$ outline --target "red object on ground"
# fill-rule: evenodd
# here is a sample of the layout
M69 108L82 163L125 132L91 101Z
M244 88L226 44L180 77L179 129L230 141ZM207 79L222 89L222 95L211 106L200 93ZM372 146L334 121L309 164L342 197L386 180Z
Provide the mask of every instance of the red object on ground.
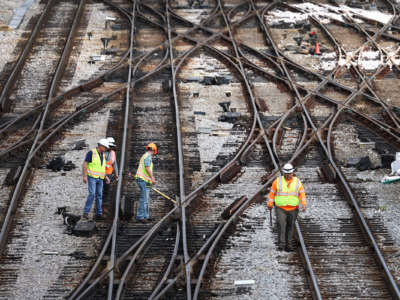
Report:
M316 34L314 30L313 32L310 32L309 35L312 36Z
M319 43L317 42L316 41L314 54L317 55L321 55L320 46L319 48Z

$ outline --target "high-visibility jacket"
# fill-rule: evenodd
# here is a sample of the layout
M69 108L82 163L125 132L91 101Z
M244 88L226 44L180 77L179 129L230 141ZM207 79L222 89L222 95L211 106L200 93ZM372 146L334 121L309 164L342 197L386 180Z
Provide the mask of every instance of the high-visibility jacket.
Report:
M94 178L99 178L104 179L105 175L106 162L104 153L99 154L99 153L95 147L93 150L92 148L92 160L87 166L87 175L88 175ZM100 155L103 157L102 161L101 163Z
M113 173L113 164L115 163L116 159L116 154L114 150L110 150L110 154L109 158L111 158L107 161L106 162L106 174L109 175Z
M145 152L147 153L143 154L140 160L138 168L136 174L135 178L140 178L145 181L149 183L152 183L152 180L147 171L145 165L144 161L147 157L151 155L149 152ZM153 162L151 162L150 169L151 173L153 173Z
M272 207L275 201L276 206L288 211L295 209L298 207L300 201L303 206L306 206L305 192L303 186L301 182L297 177L293 177L289 182L285 180L284 176L282 176L277 178L273 183L268 198L269 198L268 205L270 207Z

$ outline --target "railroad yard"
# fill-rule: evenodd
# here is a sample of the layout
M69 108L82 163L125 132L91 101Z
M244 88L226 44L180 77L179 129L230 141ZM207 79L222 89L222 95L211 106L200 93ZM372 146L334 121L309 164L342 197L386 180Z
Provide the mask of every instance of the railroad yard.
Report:
M193 0L0 0L0 220L0 299L400 299L400 181L384 182L392 172L391 165L400 149L400 0L351 1ZM103 200L105 220L96 221L96 231L86 236L78 236L63 217L62 210L81 217L89 188L82 181L82 164L86 154L100 139L111 136L116 140L119 177ZM296 246L294 251L279 250L275 214L268 211L266 198L272 183L287 162L292 163L305 188L308 210L300 212L295 226ZM170 197L172 201L155 192L150 193L150 223L136 221L140 191L133 177L146 145L155 142L159 152L154 158L155 187Z

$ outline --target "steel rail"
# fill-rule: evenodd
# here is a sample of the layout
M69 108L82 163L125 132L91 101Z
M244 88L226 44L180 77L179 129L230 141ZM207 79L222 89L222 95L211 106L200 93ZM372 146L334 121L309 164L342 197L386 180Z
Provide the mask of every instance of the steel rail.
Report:
M166 270L162 277L162 278L156 287L153 291L148 300L152 300L162 287L164 284L168 279L168 277L172 270L173 265L176 259L179 247L180 237L180 227L178 222L177 225L177 231L176 235L174 248L170 261Z
M353 194L349 184L346 180L344 176L341 172L336 163L334 159L330 154L327 147L323 141L321 134L317 128L312 120L311 116L308 111L307 107L302 103L301 104L304 112L314 132L315 132L321 147L338 176L341 184L347 196L350 203L356 214L355 214L360 225L376 255L378 264L383 270L384 275L389 289L393 297L400 299L400 291L389 269L377 243L376 242L370 229ZM300 99L301 97L297 89L295 87L296 98ZM265 26L269 26L264 22Z
M177 134L178 162L180 170L179 183L181 193L179 194L184 196L184 192L183 185L184 187L183 176L183 157L181 153L182 147L180 140L180 133L179 109L176 97L176 93L174 89L175 109L176 112L175 115L177 127ZM121 295L125 281L138 255L138 251L132 259L131 259L120 280L116 297L116 299L119 299ZM175 83L174 78L175 80L174 73L173 63L172 48L171 44L169 48L170 61L170 65L172 73L173 79L173 83ZM183 243L185 246L186 234L186 224L183 217L182 222L182 229ZM181 214L184 213L184 206L182 211L181 203L177 204L181 207ZM168 39L171 40L171 36L172 35L168 34ZM190 285L190 276L188 281ZM180 201L183 200L180 196ZM189 271L189 277L190 275L190 269ZM168 21L168 16L167 19Z
M154 234L156 230L160 227L163 222L175 212L176 208L169 212L164 219L154 226L153 227L149 232L144 235L142 241L143 241L142 246L147 242L149 237ZM109 271L110 273L110 269L114 268L116 266L112 266L107 270L99 277L84 291L80 295L78 299L85 296L87 292L95 286L100 280L105 277ZM138 245L138 243L136 243L122 255L117 263L118 266L119 262L124 260L130 252L134 250ZM77 292L72 295L71 299L75 297L78 293L80 291L75 291ZM223 168L219 173L220 173L226 168ZM80 285L80 290L84 286ZM131 262L134 261L134 257L131 261ZM203 192L204 190L204 185L203 187ZM138 253L136 251L135 255ZM254 131L254 127L253 125L253 129ZM137 250L140 251L141 249Z
M377 120L375 120L365 115L358 113L360 112L355 111L355 113L360 114L363 118L367 118L368 120L372 122L377 123L376 125L379 127L380 126L388 126L388 125L384 123L378 124L381 123ZM322 99L327 100L334 103L338 105L342 105L342 103L338 101L336 101L319 93L319 94L316 95ZM305 89L302 86L298 85L298 88L302 88L300 89L305 90L309 93L313 91ZM348 107L346 108L353 110L353 111L355 110L350 107ZM281 80L283 79L279 78L277 78ZM187 37L186 37L186 38L190 39ZM326 78L324 79L325 81L326 79ZM329 78L327 79L328 81L329 79ZM276 75L275 78L276 80Z
M211 236L199 251L193 257L190 262L191 266L198 262L200 256L208 246L209 241L213 239L213 243L210 247L206 256L203 264L202 269L206 266L215 247L223 235L229 227L244 211L249 205L265 195L267 187L270 186L275 177L280 170L281 169L275 169L271 171L270 177L264 185L262 185L252 197L244 202L232 215L226 222L220 223L221 229L214 231L213 235L218 233L218 236L216 237ZM308 147L314 140L311 136L307 141L299 150L294 153L292 157L288 162L291 163L301 155ZM170 284L163 289L154 299L158 299L163 296L168 289L176 282L179 277L183 276L183 267L174 279L170 280ZM331 117L327 119L323 125L323 127L326 127L331 119L332 115ZM199 280L201 283L201 277L197 280Z
M123 136L122 140L120 165L119 178L116 191L114 215L112 230L111 252L110 257L110 265L114 265L115 261L117 240L117 233L120 203L122 188L123 171L125 163L125 159L127 146L127 141L129 121L130 103L131 84L132 78L132 63L130 63L129 66L125 102L125 108L124 123ZM136 6L137 0L133 0L132 11L130 35L130 39L129 56L130 62L132 62L134 54L133 51L134 36L135 30L135 16ZM114 275L114 271L112 270L109 275L108 293L107 298L109 300L113 300Z
M12 71L5 84L2 89L0 96L0 112L4 112L8 110L8 105L9 107L8 101L9 101L8 97L11 90L17 80L17 78L22 70L22 69L36 39L39 33L42 26L47 20L49 14L54 5L55 0L49 0L46 5L43 12L40 17L31 33L31 34L25 45L23 50L16 63L14 66Z
M39 140L40 134L43 129L49 108L50 102L58 86L59 80L64 70L64 66L69 58L70 49L72 45L72 40L75 34L80 21L82 12L85 6L86 0L81 0L77 9L75 15L63 52L58 62L56 70L52 80L48 95L47 103L42 114L40 124L34 140L17 183L13 191L6 215L1 228L0 237L0 254L3 253L8 235L8 231L11 225L13 217L12 216L16 209L26 181L30 172L29 168L31 161L38 149L36 147Z
M335 100L320 93L315 93L314 91L307 89L300 85L296 83L297 87L302 90L317 96L322 99L327 100L338 105L342 105L339 101L335 101ZM366 118L370 121L376 123L382 123L380 124L375 124L379 127L380 126L386 126L391 128L389 129L396 131L400 133L398 129L390 126L385 123L383 123L357 111L350 107L347 108L353 111L358 115L359 115L364 118ZM337 83L338 87L342 88L342 86L344 90L348 90L351 92L357 91L356 90L343 86L335 81L332 81L331 79L324 76L318 74L321 80L323 81L327 80L329 85L330 84ZM275 79L281 80L282 81L282 78L278 78L275 74L268 73ZM373 100L373 98L362 92L361 95L368 98L368 99ZM256 66L253 64L249 61L250 62L243 62L247 65L251 64L252 68ZM192 40L194 39L190 37L185 35L183 36L187 39ZM285 84L289 85L287 81L288 80L283 80ZM260 53L256 50L252 49L252 51ZM301 71L307 72L309 71L307 70L303 70ZM380 103L377 99L376 101L380 104ZM227 36L226 39L230 40ZM258 68L257 66L258 70L260 70L259 66ZM284 55L285 59L288 59L285 57ZM312 71L308 72L312 73ZM396 138L398 137L393 137Z
M73 87L66 91L56 96L51 99L51 105L50 110L55 109L59 105L61 105L61 102L67 98L80 93L80 92L87 91L96 87L102 84L108 77L128 64L129 63L124 63L129 54L129 49L122 56L118 63L109 70L105 71L104 73L99 76L94 78L83 84ZM30 116L36 113L40 113L40 110L43 109L46 103L43 103L25 112L19 116L4 123L0 124L0 135L4 134L11 129L12 126L26 119ZM130 15L126 13L123 9L116 6L108 0L101 0L106 4L114 7L130 21Z
M171 32L171 28L169 10L169 0L165 0L165 4L166 16L168 36L168 40L170 59L170 64L172 79L172 88L174 103L176 130L177 145L178 155L179 177L179 191L180 195L178 201L180 208L180 213L182 232L182 242L183 248L184 262L186 266L186 296L188 300L191 300L191 268L187 263L189 259L186 223L186 215L185 206L181 204L185 201L184 172L183 151L181 131L181 124L179 113L180 113L178 100L176 88L177 83L176 80L176 72L174 67L174 63L173 48L171 40L172 39Z
M322 299L318 284L313 270L309 258L307 251L303 251L303 255L306 259L308 272L310 275L313 286L314 295L316 295L316 299ZM213 244L210 248L209 252L202 266L200 278L202 278L206 268L208 260L218 240L217 238ZM265 32L264 33L268 36L269 34L266 29L262 19L261 19L259 14L253 1L251 1L250 4L255 12L258 20L262 25ZM281 68L285 73L288 78L290 78L290 75L286 67L285 63L280 59L279 61ZM269 154L273 162L275 167L279 166L275 159L274 154L270 147L268 147ZM276 55L279 57L279 52L277 47L272 39L270 39L270 43L274 50ZM244 73L244 69L240 59L238 51L236 51L236 55L243 75ZM201 279L196 286L195 297L196 300L200 289ZM275 146L276 138L279 129L278 129L282 122L280 122L277 127L274 134L274 142L273 146ZM221 0L218 0L219 4L221 10L223 10ZM269 9L271 7L267 7L263 9L263 13ZM234 36L230 32L232 41L234 41ZM299 230L300 240L302 240L302 235ZM301 113L304 121L305 121L304 113ZM304 131L303 139L305 137L306 131ZM305 100L304 99L299 99L300 102ZM285 117L281 119L285 121ZM276 157L279 153L275 153ZM277 147L274 147L275 152ZM305 249L305 246L300 249ZM306 121L304 126L306 127ZM235 45L235 43L232 44Z
M177 65L177 66L174 72L176 75L176 73L179 69L186 58L193 52L198 48L204 44L207 44L208 41L214 38L215 37L211 37L194 47L185 54ZM123 283L126 277L136 258L138 252L136 252L133 259L132 258L128 266L125 270L123 277L123 278L124 279L119 282ZM187 266L187 270L188 268L190 273L190 266ZM171 70L174 70L173 66L172 68L171 66ZM171 48L170 53L172 52L172 49ZM187 282L190 282L190 280L187 280ZM170 60L173 61L173 59ZM180 111L178 110L177 110L178 112ZM120 286L121 288L121 283Z
M374 36L372 37L358 24L352 19L350 15L345 14L344 18L348 18L350 22L345 22L337 21L337 22L347 26L350 26L362 33L366 36L367 40L363 45L353 52L348 61L353 59L359 53L370 43L374 44L374 45L379 51L382 58L384 52L387 56L387 61L391 61L391 56L381 47L376 43L376 40L381 37L384 32L390 28L390 24L399 16L394 15L389 22L386 23L382 28L375 32ZM373 96L383 108L394 123L396 128L399 128L399 122L395 115L390 111L386 103L376 94L371 85L368 78L365 79L365 75L362 75L360 71L356 67L352 65L352 68L359 77L362 80L366 80L368 86L368 89ZM344 48L335 38L333 34L329 31L325 25L320 22L317 18L313 17L312 18L322 29L335 44L340 47L340 49L343 53L347 53ZM287 6L301 12L305 13L305 11L301 9L295 8L291 6L287 5ZM384 61L384 65L388 64ZM398 69L398 66L394 66Z

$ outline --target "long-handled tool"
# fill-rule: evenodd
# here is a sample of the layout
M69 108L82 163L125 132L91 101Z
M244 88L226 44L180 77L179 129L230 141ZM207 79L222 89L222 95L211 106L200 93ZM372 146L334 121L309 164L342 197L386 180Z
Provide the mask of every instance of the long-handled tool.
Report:
M173 199L168 196L160 191L153 187L151 189L159 194L165 198L171 201L175 204L176 204L176 200Z
M270 214L270 226L272 227L273 226L272 217L272 209L269 210Z

